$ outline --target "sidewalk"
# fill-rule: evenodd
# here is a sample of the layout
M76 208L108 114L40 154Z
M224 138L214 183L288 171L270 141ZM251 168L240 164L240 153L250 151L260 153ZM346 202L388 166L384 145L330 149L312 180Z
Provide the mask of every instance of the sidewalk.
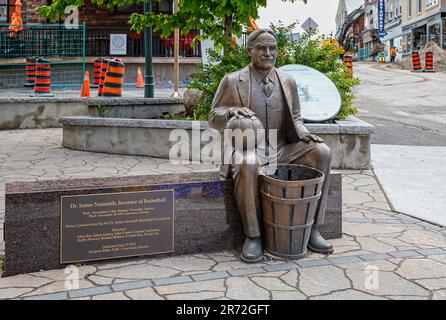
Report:
M395 210L438 225L446 226L446 167L443 162L446 157L446 147L407 146L391 145L372 145L372 164L375 172L387 195Z
M330 256L311 253L304 259L293 261L284 261L273 259L254 265L247 265L240 262L236 251L161 259L149 258L93 264L79 268L79 289L70 291L65 288L65 270L48 271L0 279L0 299L248 299L256 300L283 299L446 299L446 229L391 211L372 171L342 171L344 192L344 238L333 241L336 253ZM130 175L201 170L217 170L215 166L194 166L176 167L163 160L78 152L60 148L62 129L49 129L45 130L0 131L0 222L4 215L4 183L19 180L39 180ZM0 256L4 247L0 242ZM4 230L0 229L0 240Z

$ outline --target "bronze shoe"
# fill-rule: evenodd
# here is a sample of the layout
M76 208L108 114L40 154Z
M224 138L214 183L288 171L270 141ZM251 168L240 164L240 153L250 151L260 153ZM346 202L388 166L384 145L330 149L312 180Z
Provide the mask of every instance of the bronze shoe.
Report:
M313 226L310 236L308 247L311 251L318 253L327 254L332 254L334 253L334 249L332 245L326 240L323 238L319 231L317 227L315 229Z
M262 244L262 241L260 237L256 238L249 238L247 237L245 241L242 254L240 258L243 262L248 263L256 263L260 262L264 260Z

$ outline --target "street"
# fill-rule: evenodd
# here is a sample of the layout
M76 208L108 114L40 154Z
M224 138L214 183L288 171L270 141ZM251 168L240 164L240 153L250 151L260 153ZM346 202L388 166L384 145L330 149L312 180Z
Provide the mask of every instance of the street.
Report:
M354 105L359 109L358 117L376 126L378 130L372 140L373 144L407 145L424 146L446 146L446 73L413 73L409 71L393 69L389 66L375 63L359 63L354 65L354 73L362 82L355 90L357 98Z
M446 82L446 73L413 73L406 71L394 69L393 66L370 63L368 64L355 64L355 75L363 81L356 89L357 98L355 104L359 110L358 117L370 123L376 127L376 133L372 137L372 164L374 171L384 190L394 210L440 225L446 225L446 216L445 212L446 202L446 167L443 162L446 157L446 93L444 89Z

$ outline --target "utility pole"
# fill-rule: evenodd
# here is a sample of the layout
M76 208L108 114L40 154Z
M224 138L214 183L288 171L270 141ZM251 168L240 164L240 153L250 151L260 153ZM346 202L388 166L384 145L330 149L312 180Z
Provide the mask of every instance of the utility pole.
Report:
M146 27L144 32L145 42L145 73L146 71L145 79L144 98L154 98L154 87L153 64L152 41L152 27ZM146 0L144 3L144 14L151 13L152 11L152 0Z

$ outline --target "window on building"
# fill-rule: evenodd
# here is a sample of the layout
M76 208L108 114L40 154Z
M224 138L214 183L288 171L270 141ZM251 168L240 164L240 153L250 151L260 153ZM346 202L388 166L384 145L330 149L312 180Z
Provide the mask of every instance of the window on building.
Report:
M422 11L422 0L417 0L417 12L419 15Z
M164 1L156 2L157 6L157 12L165 13L169 13L168 14L173 12L173 1L171 0L162 0Z
M408 0L407 3L407 16L410 17L412 16L412 0Z
M442 46L444 50L445 48L446 50L446 18L443 18L442 22L443 26L442 28L443 32L442 40L443 42Z
M405 53L410 53L412 50L412 32L410 32L405 34L404 33L401 43L402 51L403 55Z
M443 29L443 49L446 49L446 18L443 18L442 20L443 26L442 31Z
M436 23L436 24L429 26L428 31L428 41L430 42L434 42L439 45L440 45L440 39L441 27L440 23Z
M439 3L439 0L426 0L426 7L429 8L435 6Z
M143 11L143 5L141 4L125 4L120 6L116 6L112 9L112 13L118 15L129 15L133 13L138 12L142 13ZM161 1L153 1L152 4L152 11L155 12L159 12L163 13L170 14L173 12L173 4L172 0L163 0Z
M0 23L7 23L9 19L8 16L9 11L8 8L8 0L0 0Z
M125 4L121 6L115 6L114 10L114 14L121 15L129 15L133 13L138 12L140 8L137 4Z

